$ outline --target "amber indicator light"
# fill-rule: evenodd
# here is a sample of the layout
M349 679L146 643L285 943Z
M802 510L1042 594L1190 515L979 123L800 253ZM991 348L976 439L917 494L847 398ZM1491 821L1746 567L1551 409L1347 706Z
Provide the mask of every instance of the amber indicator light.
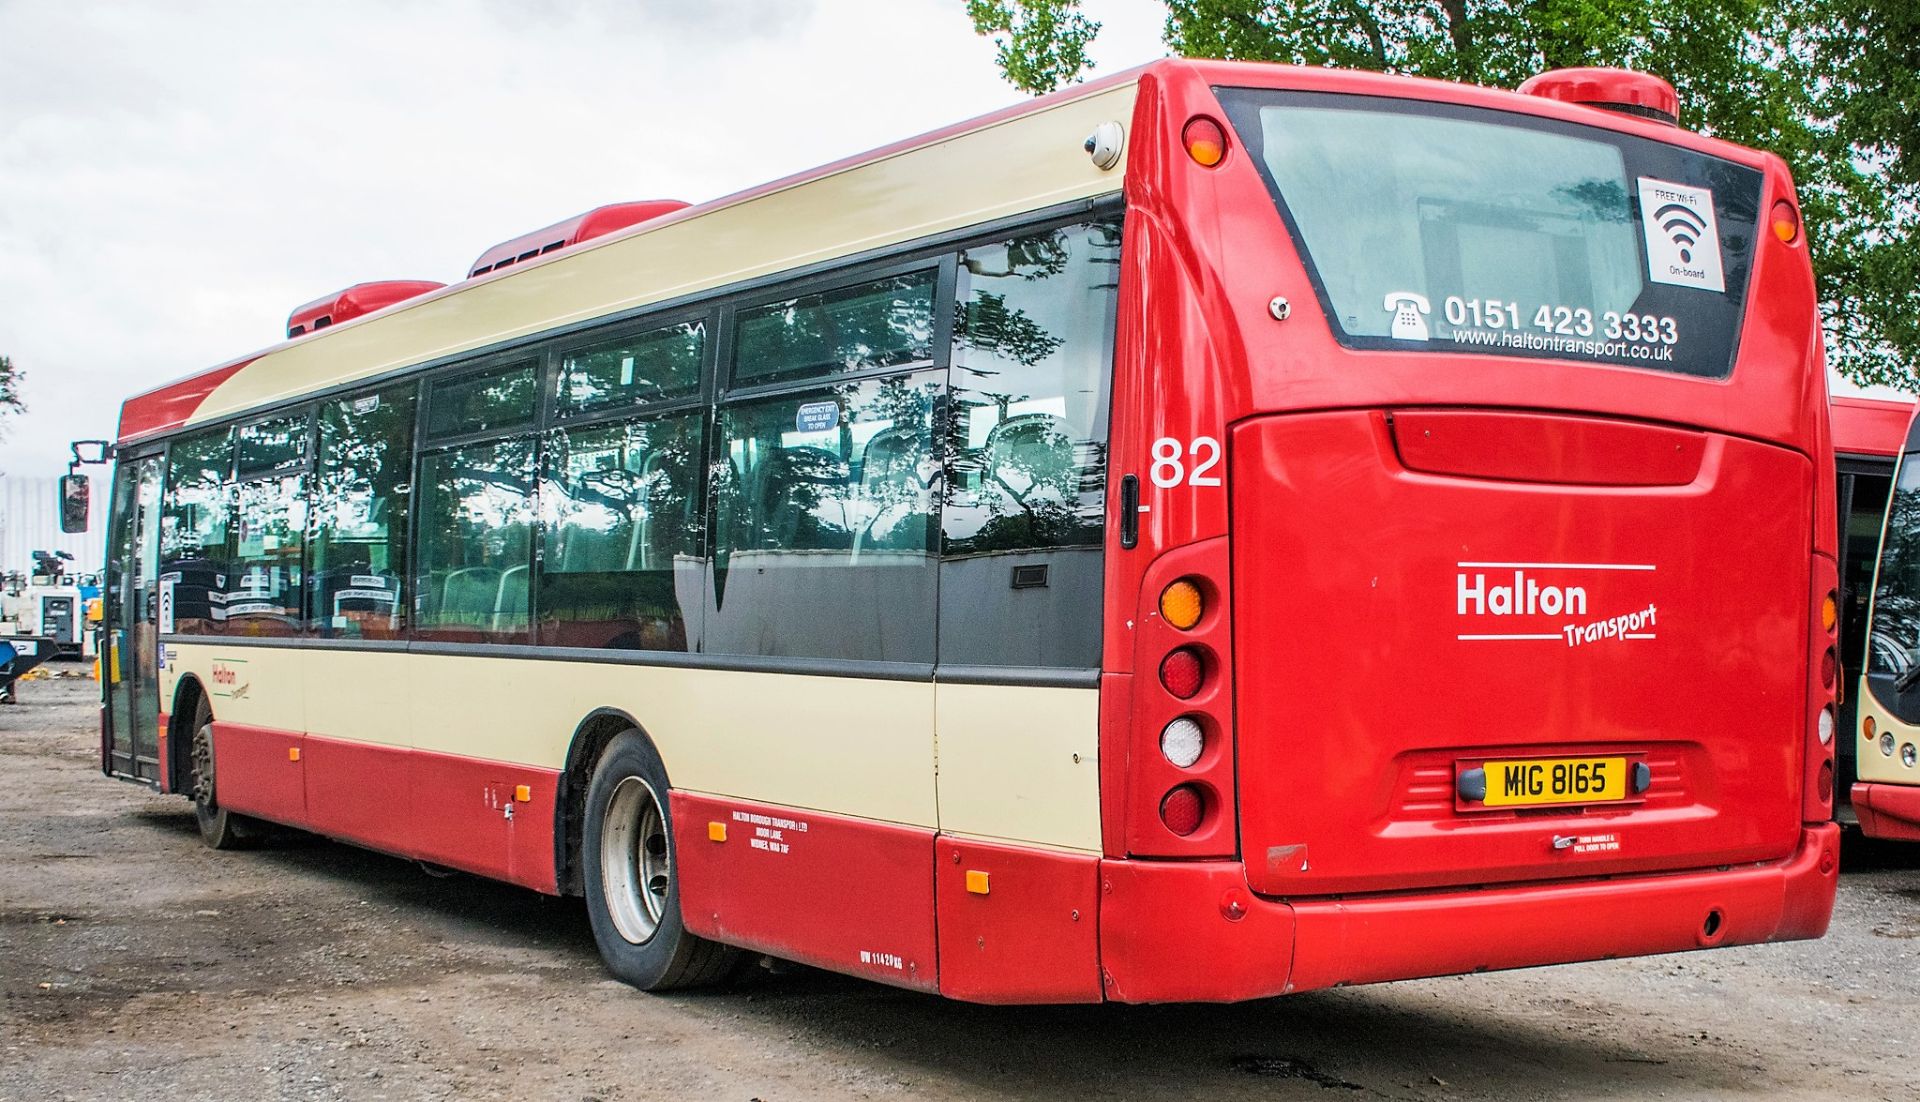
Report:
M1216 166L1224 159L1227 149L1227 138L1221 125L1210 118L1199 116L1188 121L1182 132L1182 142L1190 156L1196 163L1209 168Z

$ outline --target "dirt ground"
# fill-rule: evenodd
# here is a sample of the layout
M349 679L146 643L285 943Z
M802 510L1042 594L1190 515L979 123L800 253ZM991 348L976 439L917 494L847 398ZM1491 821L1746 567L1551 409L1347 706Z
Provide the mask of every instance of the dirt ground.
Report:
M1824 941L1323 992L1240 1006L991 1008L957 1004L806 970L769 976L740 990L665 997L641 995L602 974L581 905L461 876L433 879L415 865L325 841L292 839L252 853L218 854L199 847L189 805L98 774L93 683L68 680L26 683L0 725L0 1100L81 1099L700 1099L1259 1098L1619 1098L1920 1099L1920 852L1853 847L1832 932Z

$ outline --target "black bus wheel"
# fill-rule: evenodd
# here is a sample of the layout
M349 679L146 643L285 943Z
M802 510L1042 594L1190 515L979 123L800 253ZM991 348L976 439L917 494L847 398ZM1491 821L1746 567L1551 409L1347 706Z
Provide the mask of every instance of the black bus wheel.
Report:
M598 762L587 793L582 848L585 895L595 939L607 967L616 977L643 990L658 991L712 984L727 977L737 960L737 950L687 933L682 922L666 771L656 751L639 731L629 730L614 739Z

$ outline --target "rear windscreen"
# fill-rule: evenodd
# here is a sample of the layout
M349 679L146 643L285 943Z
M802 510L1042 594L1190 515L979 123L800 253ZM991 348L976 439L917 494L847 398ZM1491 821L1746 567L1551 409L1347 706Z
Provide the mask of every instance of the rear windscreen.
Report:
M1468 352L1586 360L1722 378L1731 371L1754 246L1762 178L1757 170L1650 140L1590 127L1476 108L1372 97L1244 89L1216 89L1240 140L1261 172L1306 262L1338 340L1353 348Z

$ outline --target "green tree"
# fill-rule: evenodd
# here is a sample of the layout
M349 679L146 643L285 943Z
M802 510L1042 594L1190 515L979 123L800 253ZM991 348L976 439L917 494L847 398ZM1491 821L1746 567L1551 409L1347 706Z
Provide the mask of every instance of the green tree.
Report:
M16 369L8 356L0 354L0 421L8 414L24 413L26 407L19 394L19 386L24 373Z
M1545 69L1585 65L1623 66L1662 75L1679 91L1685 126L1782 155L1795 172L1822 302L1831 363L1858 381L1913 385L1920 356L1920 241L1915 238L1915 197L1920 194L1920 139L1914 138L1920 10L1909 0L1386 0L1166 0L1165 43L1177 55L1367 69L1510 87ZM970 0L968 10L977 31L994 39L1004 75L1021 89L1038 94L1079 79L1091 66L1086 51L1099 29L1074 0Z

